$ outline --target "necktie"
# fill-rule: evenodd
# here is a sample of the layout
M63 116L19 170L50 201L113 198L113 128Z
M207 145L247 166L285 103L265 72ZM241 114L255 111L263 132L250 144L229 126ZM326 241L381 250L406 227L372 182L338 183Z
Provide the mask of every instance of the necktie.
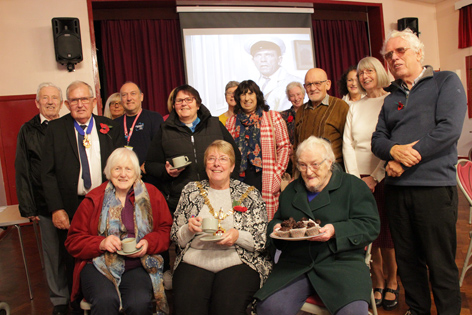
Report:
M42 122L41 125L42 130L46 130L47 127L49 122L46 120Z
M83 144L84 136L78 134L79 150L80 159L82 166L82 178L84 182L84 187L88 190L91 186L91 179L89 165L86 150ZM80 125L81 128L85 130L87 126L85 125Z
M264 90L270 80L270 78L268 77L262 77L266 80L265 81L262 86L261 89L262 92L264 92Z

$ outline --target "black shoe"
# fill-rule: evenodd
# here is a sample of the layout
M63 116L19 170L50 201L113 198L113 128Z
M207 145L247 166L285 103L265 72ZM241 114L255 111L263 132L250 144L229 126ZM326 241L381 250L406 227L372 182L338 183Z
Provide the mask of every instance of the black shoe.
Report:
M379 292L381 294L381 298L379 299L375 298L375 303L377 307L380 307L382 305L384 294L384 289L380 288L375 288L373 291L375 296L375 292Z
M63 305L56 305L54 306L52 314L55 315L64 315L68 314L69 309L69 305L67 304Z
M387 293L387 292L395 294L395 299L393 300L389 300L385 299L385 294L384 297L382 305L384 309L384 310L389 311L395 309L398 305L399 286L400 285L398 285L396 290L395 290L388 288L385 289L385 293Z

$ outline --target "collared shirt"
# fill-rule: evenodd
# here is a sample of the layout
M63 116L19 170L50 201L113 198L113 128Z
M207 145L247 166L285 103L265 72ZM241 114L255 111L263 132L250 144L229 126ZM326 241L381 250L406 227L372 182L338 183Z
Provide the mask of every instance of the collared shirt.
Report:
M318 106L321 105L329 106L329 96L327 93L326 95ZM316 107L313 107L312 102L307 102L305 105L305 109L313 109Z
M412 89L414 85L416 85L419 80L423 77L426 70L426 66L425 68L424 66L422 71L419 75L415 80L413 80L412 87ZM409 89L407 84L402 80L402 87L407 91L411 90Z
M39 116L40 114L40 120L41 124L45 121L50 121L40 113Z
M201 121L199 117L197 117L192 123L186 124L182 122L182 124L188 127L192 132L193 134L195 131L196 127L200 121Z
M91 185L90 189L85 189L84 184L82 177L82 166L81 164L79 175L77 189L77 193L82 196L86 195L88 192L97 187L102 183L101 157L100 150L100 143L96 126L96 122L94 119L94 125L91 132L90 137L91 146L88 148L86 148L87 157L89 164L92 185ZM85 131L90 123L90 119L84 124L77 122L80 125L86 125ZM74 127L76 138L77 139L78 133ZM83 145L78 143L78 139L77 141L77 145Z

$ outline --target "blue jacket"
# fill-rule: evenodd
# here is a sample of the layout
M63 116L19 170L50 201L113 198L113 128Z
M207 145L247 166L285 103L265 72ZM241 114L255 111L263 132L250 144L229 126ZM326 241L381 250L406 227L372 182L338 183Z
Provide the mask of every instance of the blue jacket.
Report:
M397 144L403 145L419 140L413 147L422 157L421 162L410 168L404 167L405 171L400 177L386 177L386 184L402 186L456 186L455 167L457 160L457 142L461 134L463 122L467 107L466 95L462 84L459 78L455 73L448 71L434 72L431 66L426 66L426 70L422 78L409 91L401 86L402 80L394 81L386 90L392 93L385 100L379 118L376 129L372 137L372 152L381 159L388 161L393 159L390 153L391 148Z

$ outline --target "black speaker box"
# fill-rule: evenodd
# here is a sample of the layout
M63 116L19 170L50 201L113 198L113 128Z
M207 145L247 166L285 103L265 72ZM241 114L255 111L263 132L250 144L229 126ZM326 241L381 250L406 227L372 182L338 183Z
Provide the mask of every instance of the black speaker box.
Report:
M53 18L52 21L53 34L55 51L56 61L63 65L68 64L75 64L81 62L83 59L80 30L79 18L64 18Z
M418 18L412 17L408 17L406 18L398 19L397 24L398 22L398 26L397 27L399 31L401 31L407 28L410 28L418 37L419 33Z

